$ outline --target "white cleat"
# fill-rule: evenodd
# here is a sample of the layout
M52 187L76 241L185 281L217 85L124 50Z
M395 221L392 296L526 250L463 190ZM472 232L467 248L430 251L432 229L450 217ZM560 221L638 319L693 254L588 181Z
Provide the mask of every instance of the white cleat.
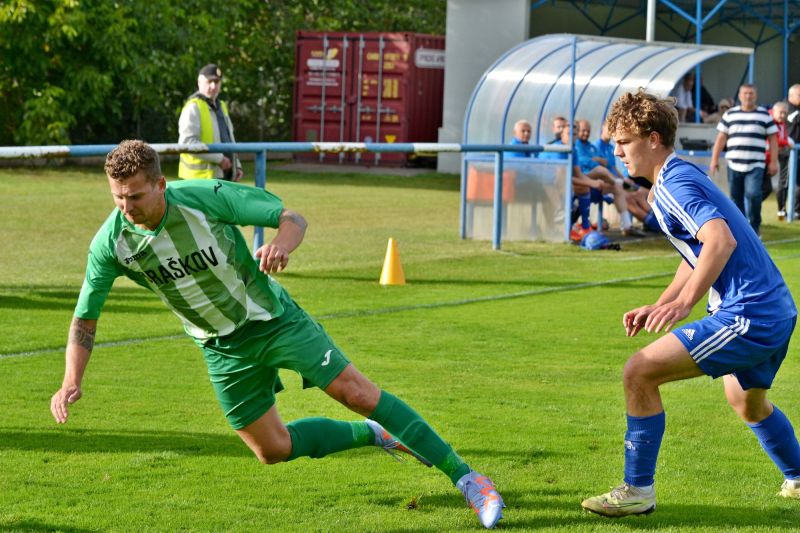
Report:
M608 493L586 499L582 502L581 506L588 511L608 517L620 517L639 514L651 514L655 509L656 503L654 487L643 489L625 483L613 489Z

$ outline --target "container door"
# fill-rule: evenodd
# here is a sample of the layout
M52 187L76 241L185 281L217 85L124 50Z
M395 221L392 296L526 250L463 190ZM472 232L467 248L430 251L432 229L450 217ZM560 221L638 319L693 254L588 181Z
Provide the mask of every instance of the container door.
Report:
M352 67L348 62L350 42L349 38L341 35L313 34L309 35L301 32L297 35L294 129L294 140L300 142L342 142L348 140L346 103L348 95L349 85L345 82L351 74L347 71ZM344 154L307 154L295 154L298 159L313 159L330 162L343 160Z
M356 104L352 110L352 125L353 139L362 142L391 143L407 141L407 131L406 110L409 61L413 61L409 41L404 34L384 34L382 35L361 36L352 42L354 59L353 92L356 96ZM404 164L409 154L401 153L364 153L355 155L355 161L370 164Z

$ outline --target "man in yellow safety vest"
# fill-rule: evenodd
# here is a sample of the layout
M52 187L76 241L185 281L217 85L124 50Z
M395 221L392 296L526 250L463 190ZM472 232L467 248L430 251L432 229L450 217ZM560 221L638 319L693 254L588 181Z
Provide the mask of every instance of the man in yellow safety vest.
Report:
M232 123L229 116L227 104L218 98L222 83L222 71L216 64L207 64L198 73L198 90L186 102L181 112L179 123L179 143L184 144L200 143L205 144L235 142ZM222 179L230 181L239 181L242 176L241 164L234 153L182 153L180 156L179 177L183 179Z

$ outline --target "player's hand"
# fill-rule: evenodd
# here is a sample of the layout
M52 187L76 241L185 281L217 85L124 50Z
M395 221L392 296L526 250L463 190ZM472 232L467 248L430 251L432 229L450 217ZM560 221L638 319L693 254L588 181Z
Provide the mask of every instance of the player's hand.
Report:
M712 161L709 166L708 174L711 175L715 174L717 171L718 167L718 163Z
M81 398L82 392L79 386L75 385L71 385L67 386L63 386L52 396L50 408L53 415L57 423L66 423L68 416L68 405L74 403Z
M261 247L255 252L255 256L260 259L259 266L259 270L266 274L275 273L283 270L288 263L289 257L289 253L285 248L271 243L272 244L266 244Z
M768 167L768 176L773 176L778 173L779 169L778 168L778 162L774 160L771 160Z
M232 163L231 159L225 156L224 155L222 160L221 160L219 164L220 168L224 171L226 171L232 168Z
M623 316L623 325L626 331L626 336L631 337L635 336L644 326L647 319L650 313L655 307L654 305L646 305L627 312Z
M237 168L233 178L232 177L232 181L237 182L238 182L242 179L243 175L243 169L241 168Z
M691 311L691 307L684 304L677 300L658 306L650 312L644 325L645 330L650 333L668 332L674 324L687 317Z
M605 183L603 180L598 179L594 179L593 182L592 188L596 189L601 190Z

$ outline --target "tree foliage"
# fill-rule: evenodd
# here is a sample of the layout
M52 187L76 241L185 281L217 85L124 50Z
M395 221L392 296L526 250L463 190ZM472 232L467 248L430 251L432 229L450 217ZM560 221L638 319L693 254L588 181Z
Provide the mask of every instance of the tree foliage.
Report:
M184 101L196 88L196 74L200 66L214 61L224 69L223 96L230 104L238 140L269 140L290 138L296 30L341 31L403 31L444 34L446 0L372 0L367 6L359 0L253 0L219 1L182 0L0 0L0 145L114 143L131 136L154 142L177 141L177 117Z

